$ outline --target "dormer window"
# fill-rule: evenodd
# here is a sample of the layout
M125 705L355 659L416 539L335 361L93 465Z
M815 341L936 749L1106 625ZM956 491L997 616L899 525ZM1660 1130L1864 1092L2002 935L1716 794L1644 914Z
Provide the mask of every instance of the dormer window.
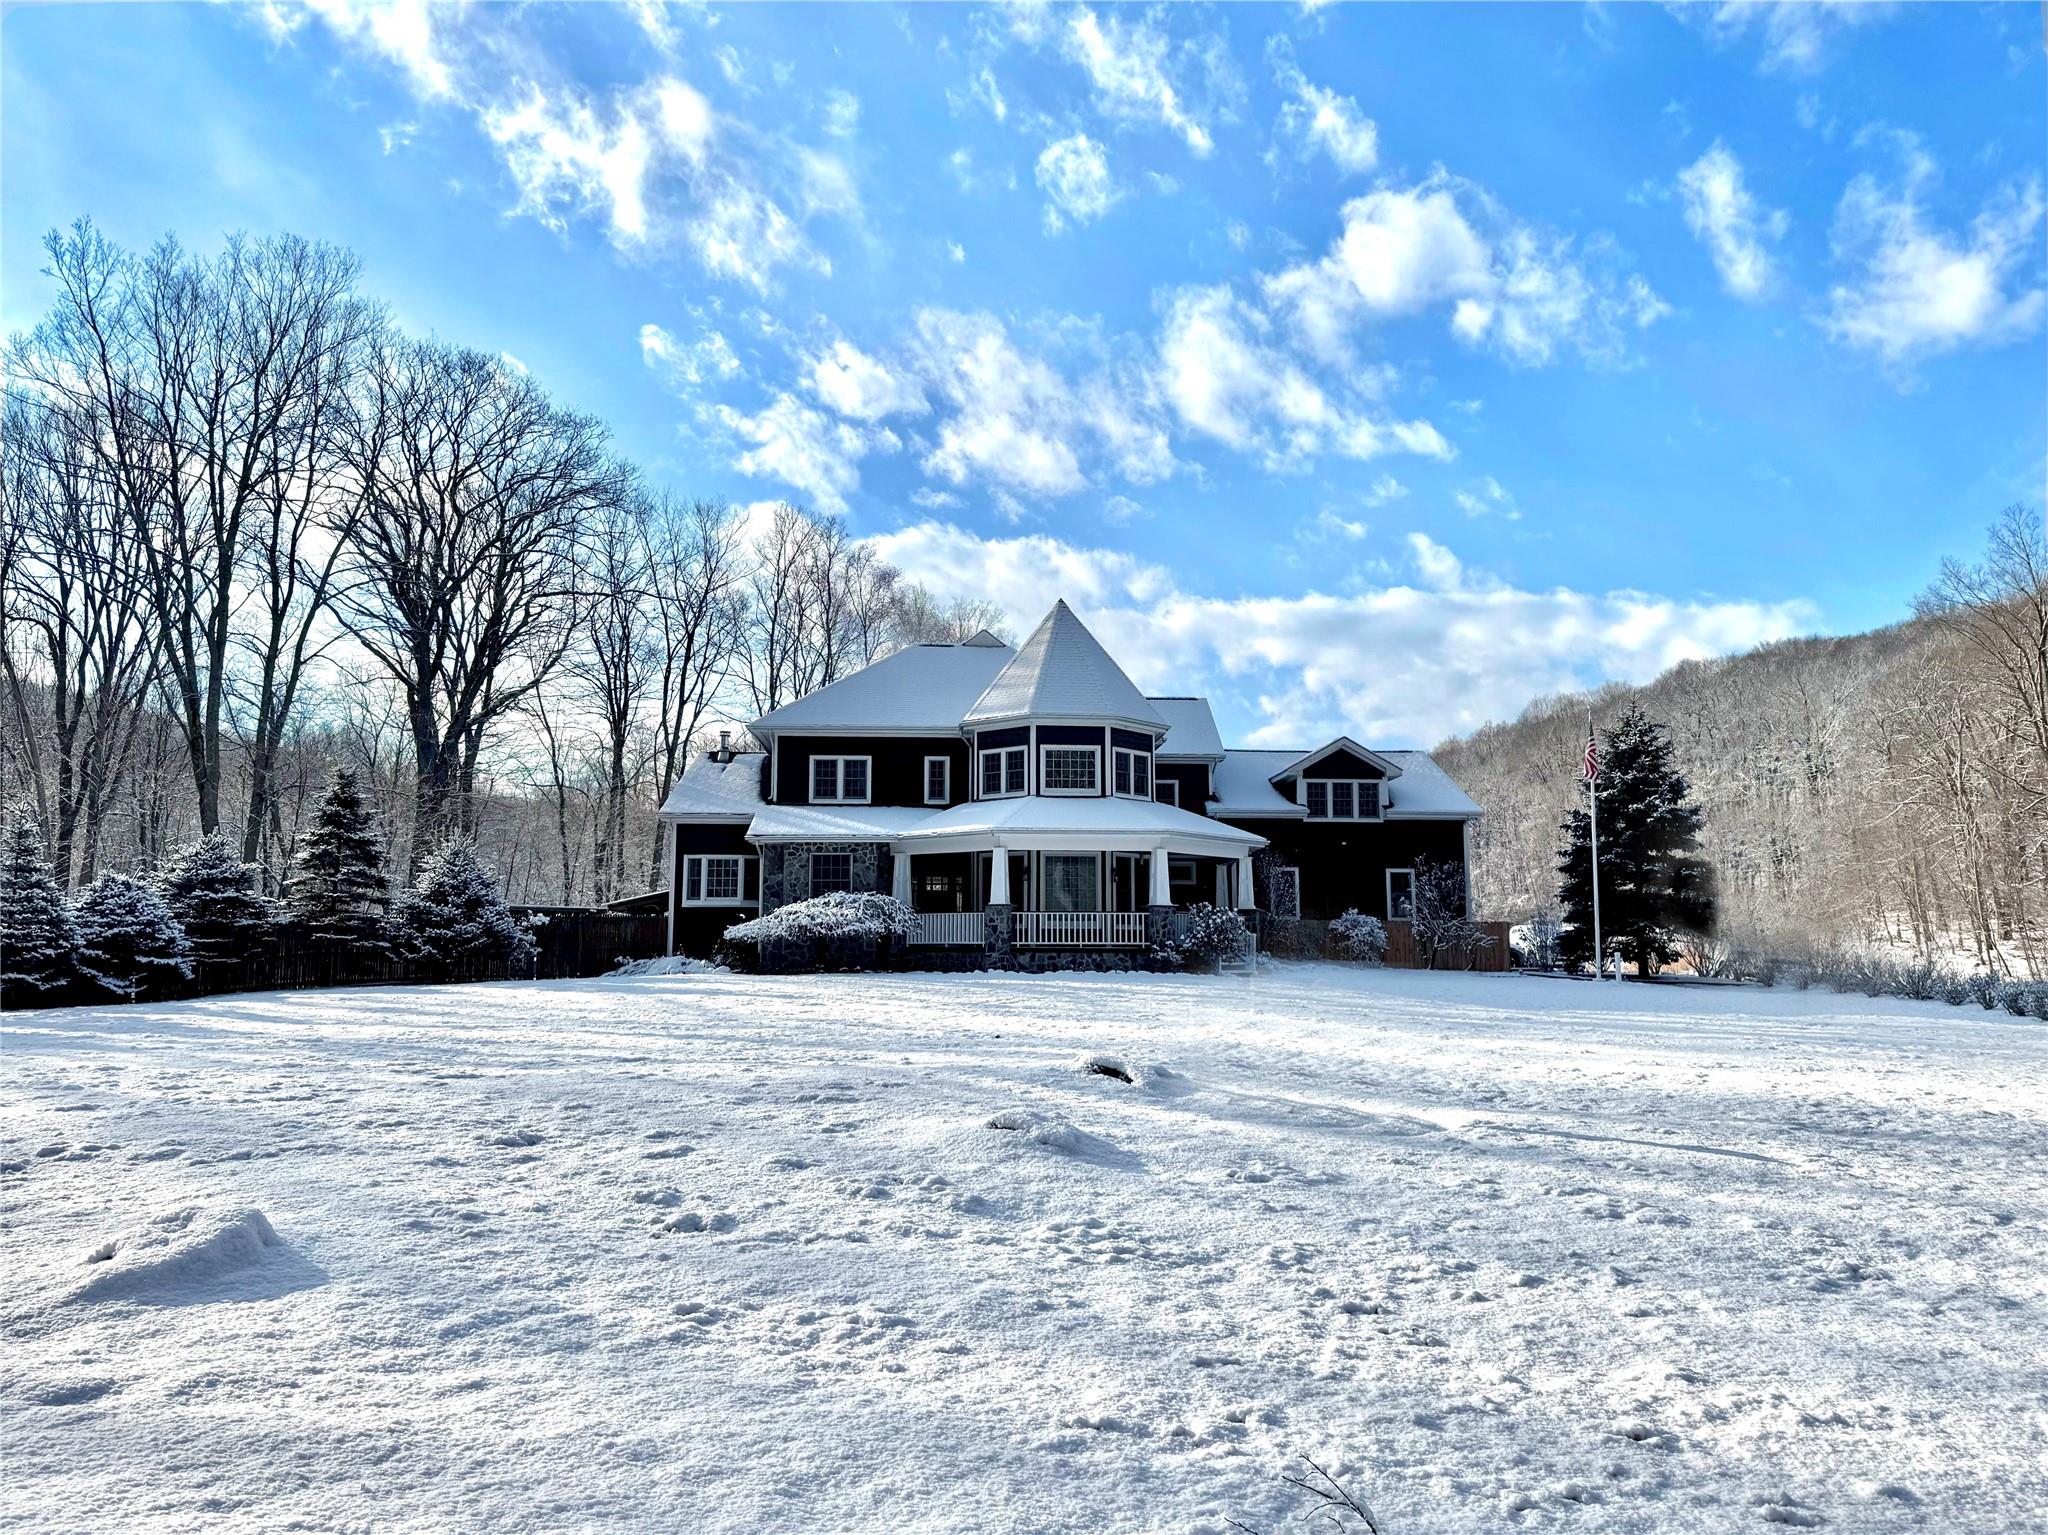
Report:
M1303 800L1308 818L1353 821L1377 821L1381 819L1381 782L1376 780L1307 779L1303 781Z
M1152 797L1150 777L1150 755L1145 752L1118 747L1115 752L1114 773L1114 791L1117 796L1147 799Z
M865 756L827 757L812 757L811 801L815 803L864 804L870 803L870 758Z

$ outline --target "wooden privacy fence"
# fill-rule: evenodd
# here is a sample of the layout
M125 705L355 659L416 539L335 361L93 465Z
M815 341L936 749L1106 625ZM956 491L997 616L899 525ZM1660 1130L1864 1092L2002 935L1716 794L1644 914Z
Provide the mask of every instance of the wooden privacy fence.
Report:
M513 914L522 920L546 919L531 928L537 947L535 976L544 979L595 976L612 970L621 959L653 958L666 952L667 924L666 915L649 915L590 908L514 907Z
M1294 922L1277 921L1269 915L1261 915L1261 947L1283 958L1339 958L1328 943L1329 921L1305 918ZM1508 936L1510 925L1504 922L1483 922L1478 925L1491 944L1438 953L1435 966L1438 970L1464 970L1501 973L1512 967ZM1396 968L1423 968L1410 923L1398 921L1385 924L1388 941L1384 964Z

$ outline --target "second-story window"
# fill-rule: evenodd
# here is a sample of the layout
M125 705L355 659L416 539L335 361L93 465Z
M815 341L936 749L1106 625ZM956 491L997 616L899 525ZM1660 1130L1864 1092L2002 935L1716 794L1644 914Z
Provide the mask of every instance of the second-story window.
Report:
M1041 750L1041 790L1048 795L1087 795L1099 793L1100 748L1094 747L1043 746Z
M981 797L985 799L1024 795L1027 787L1027 751L1024 746L985 750L980 753Z
M950 759L943 756L929 756L924 758L925 800L927 804L943 805L950 802Z
M812 757L811 799L815 803L867 804L870 798L869 780L870 758L863 756L849 757Z
M1144 752L1130 749L1118 748L1115 752L1114 777L1114 791L1116 795L1143 799L1151 797L1150 770L1150 755Z

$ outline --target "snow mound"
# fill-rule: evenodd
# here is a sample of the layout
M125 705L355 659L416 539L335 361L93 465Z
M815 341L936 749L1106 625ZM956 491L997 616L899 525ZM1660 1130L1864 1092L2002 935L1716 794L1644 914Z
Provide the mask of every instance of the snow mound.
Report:
M74 1302L132 1299L173 1301L218 1288L271 1261L285 1246L262 1213L253 1209L211 1210L195 1207L170 1211L154 1217L135 1230L100 1246L86 1256L86 1273L65 1299Z
M682 955L668 955L624 962L608 973L611 976L660 976L685 974L723 973L724 967L705 960Z
M1092 1161L1123 1161L1127 1155L1106 1140L1079 1129L1063 1118L1027 1109L1008 1109L994 1114L985 1123L988 1130L1014 1133L1023 1143L1061 1154Z

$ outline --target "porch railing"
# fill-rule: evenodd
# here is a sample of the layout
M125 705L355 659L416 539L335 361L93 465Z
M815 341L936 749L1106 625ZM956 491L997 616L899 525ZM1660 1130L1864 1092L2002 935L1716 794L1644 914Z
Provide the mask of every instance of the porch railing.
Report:
M1021 947L1142 947L1146 940L1146 914L1142 912L1053 912L1027 911L1013 913L1013 942Z
M978 911L953 913L913 913L913 925L909 942L914 945L982 946L985 938L986 914Z

